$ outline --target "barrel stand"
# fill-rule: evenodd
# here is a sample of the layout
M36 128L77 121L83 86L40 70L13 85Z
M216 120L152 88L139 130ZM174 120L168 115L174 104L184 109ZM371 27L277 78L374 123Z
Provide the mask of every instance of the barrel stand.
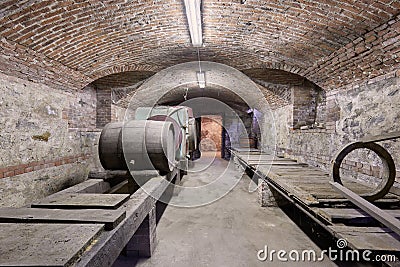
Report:
M151 257L155 248L157 243L156 230L156 206L154 205L148 214L126 246L122 252L123 255L128 256Z

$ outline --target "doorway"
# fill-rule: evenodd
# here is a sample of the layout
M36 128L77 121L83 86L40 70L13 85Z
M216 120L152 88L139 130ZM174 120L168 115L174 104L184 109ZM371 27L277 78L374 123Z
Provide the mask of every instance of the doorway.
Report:
M222 116L218 115L206 115L201 117L201 135L200 148L202 155L212 155L215 157L221 157L222 145L222 137L223 129L222 122L223 124Z

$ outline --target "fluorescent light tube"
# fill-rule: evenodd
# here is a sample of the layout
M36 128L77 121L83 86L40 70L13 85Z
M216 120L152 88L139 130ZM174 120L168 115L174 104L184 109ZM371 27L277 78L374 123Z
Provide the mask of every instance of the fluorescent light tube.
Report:
M185 7L186 13L192 44L195 47L201 47L202 45L202 32L201 11L201 0L184 0Z
M206 83L205 80L205 73L203 72L196 72L197 76L197 78L198 84L200 88L205 88Z

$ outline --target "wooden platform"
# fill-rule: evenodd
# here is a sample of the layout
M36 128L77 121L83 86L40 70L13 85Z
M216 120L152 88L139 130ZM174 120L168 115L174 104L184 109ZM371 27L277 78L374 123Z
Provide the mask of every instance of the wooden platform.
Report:
M329 183L330 177L328 173L322 170L303 163L299 163L294 160L283 158L275 157L271 155L260 153L256 155L243 152L232 152L240 161L256 173L262 177L266 177L289 194L307 206L324 206L333 204L351 203L339 193L333 189ZM344 178L342 179L346 187L359 194L371 191L371 187L360 182ZM393 194L389 194L378 202L385 203L400 203L399 197Z
M107 231L115 228L126 216L126 212L122 210L85 209L73 210L54 209L37 208L0 208L0 223L67 223L74 224L72 223L87 224L104 224Z
M82 183L61 191L33 204L29 207L19 208L0 208L0 266L81 266L90 267L111 266L135 233L149 214L154 209L156 202L169 186L169 181L179 174L177 169L164 177L155 175L139 189L132 194L104 194L112 188L105 178L90 179Z
M70 194L65 194L53 196L50 196L32 204L31 207L36 208L52 208L75 209L115 209L122 205L129 197L129 194L94 194L72 193L68 193Z
M334 189L329 183L331 179L328 173L320 169L303 164L298 163L294 160L281 158L261 153L257 154L237 151L232 151L232 155L243 165L278 190L309 215L313 217L336 238L342 238L346 240L350 248L360 250L368 249L377 253L390 252L398 255L400 251L400 237L395 233L385 228L380 227L380 223L366 213L355 208L353 204ZM400 209L391 209L389 208L399 206L400 200L397 195L389 194L374 204L388 207L388 212L394 216L400 219ZM342 178L343 182L347 188L359 194L370 191L371 187L358 181Z
M70 266L76 261L81 253L85 251L103 231L103 225L93 224L39 224L41 223L18 224L2 223L0 226L0 266Z

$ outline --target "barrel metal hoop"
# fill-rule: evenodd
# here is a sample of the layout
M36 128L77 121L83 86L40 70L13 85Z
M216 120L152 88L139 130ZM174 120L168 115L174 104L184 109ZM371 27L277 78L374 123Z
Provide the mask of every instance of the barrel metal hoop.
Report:
M370 150L376 153L380 158L382 162L383 166L383 175L382 180L376 188L370 192L359 195L370 201L374 201L384 197L389 191L393 184L395 180L395 174L396 174L394 161L389 152L381 146L375 143L353 142L355 143L351 143L345 147L337 154L336 158L333 163L332 172L333 180L338 183L343 185L341 180L340 173L340 167L345 157L351 152L357 149L365 148Z

